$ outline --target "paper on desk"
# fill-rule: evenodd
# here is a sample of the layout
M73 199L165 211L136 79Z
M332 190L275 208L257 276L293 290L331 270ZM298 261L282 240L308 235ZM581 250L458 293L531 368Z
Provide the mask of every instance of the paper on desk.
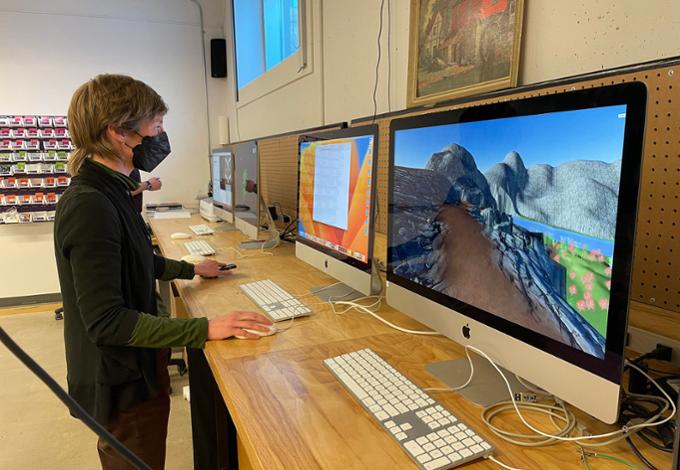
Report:
M188 218L192 217L189 211L168 211L166 212L155 212L154 217L156 219L171 219Z

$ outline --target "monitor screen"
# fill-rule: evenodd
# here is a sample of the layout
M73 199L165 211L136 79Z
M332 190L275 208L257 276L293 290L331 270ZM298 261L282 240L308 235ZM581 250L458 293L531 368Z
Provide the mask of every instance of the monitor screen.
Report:
M213 199L214 205L223 209L232 210L233 198L232 182L233 176L233 156L230 149L218 149L213 151L211 158L211 176Z
M234 187L235 199L234 211L235 217L255 227L259 226L258 165L258 156L257 143L253 141L236 144L232 147L235 155Z
M388 281L528 344L619 383L625 331L644 118L645 86L636 83L456 110L393 121L391 128L391 167L388 255Z
M371 255L372 210L374 197L375 140L374 125L358 129L350 129L302 137L299 144L298 240L358 266L368 266Z

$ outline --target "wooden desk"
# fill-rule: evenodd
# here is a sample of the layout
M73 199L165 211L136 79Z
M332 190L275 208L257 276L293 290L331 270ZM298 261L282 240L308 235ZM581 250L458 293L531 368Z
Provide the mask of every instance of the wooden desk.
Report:
M421 387L444 386L424 370L424 363L462 357L462 348L444 337L416 336L398 332L367 315L354 311L339 315L310 295L303 299L316 313L310 317L297 319L290 330L255 341L233 339L209 342L204 351L221 396L238 431L241 468L274 469L418 468L407 455L372 419L324 366L323 359L366 347L373 349ZM237 232L219 232L207 239L217 252L215 259L238 264L238 268L231 276L217 280L197 279L177 282L178 290L191 315L212 317L236 309L251 310L257 308L238 288L238 284L252 280L272 279L293 294L304 295L309 287L332 284L334 280L296 259L293 245L285 242L271 256L254 250L242 251L248 257L240 257L235 249L242 236ZM434 396L496 446L495 457L507 465L523 468L582 468L576 445L564 443L537 449L518 447L502 441L487 430L480 419L480 408L451 392L434 392ZM178 258L185 253L182 240L170 240L169 234L176 231L189 232L187 225L204 222L194 219L152 220L151 224L165 257ZM408 328L424 329L422 325L384 305L380 312L383 317ZM638 463L625 443L618 443L600 451ZM660 468L670 467L670 457L641 444L644 453ZM614 429L587 417L580 416L592 432L602 432ZM617 468L620 464L600 458L589 460L593 469ZM501 424L525 432L516 416L508 416ZM498 468L493 462L482 460L470 464L468 468ZM533 421L549 430L547 419L537 418Z

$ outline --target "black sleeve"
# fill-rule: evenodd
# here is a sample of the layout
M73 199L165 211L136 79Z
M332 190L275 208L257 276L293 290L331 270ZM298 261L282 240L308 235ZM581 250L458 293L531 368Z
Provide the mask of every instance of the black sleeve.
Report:
M161 256L154 254L153 260L154 266L154 271L155 279L161 279L165 270L165 258Z
M77 303L85 328L91 340L99 346L117 346L128 345L139 314L137 310L127 308L124 303L121 282L121 239L122 229L115 209L105 196L97 192L77 195L73 202L71 214L66 214L66 220L61 220L61 250L70 264Z
M192 279L195 275L193 264L183 261L179 261L163 257L158 255L154 255L154 267L156 279L167 281L175 279Z

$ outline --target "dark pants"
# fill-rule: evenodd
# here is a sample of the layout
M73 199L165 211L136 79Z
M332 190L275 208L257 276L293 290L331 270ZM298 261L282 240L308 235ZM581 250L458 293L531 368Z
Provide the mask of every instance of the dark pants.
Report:
M109 431L129 449L155 470L162 470L165 465L166 443L170 405L169 388L170 382L167 368L168 358L168 349L158 350L157 359L157 370L161 391L158 396L115 414L106 426ZM122 470L135 469L121 455L106 442L99 438L97 446L103 470Z

